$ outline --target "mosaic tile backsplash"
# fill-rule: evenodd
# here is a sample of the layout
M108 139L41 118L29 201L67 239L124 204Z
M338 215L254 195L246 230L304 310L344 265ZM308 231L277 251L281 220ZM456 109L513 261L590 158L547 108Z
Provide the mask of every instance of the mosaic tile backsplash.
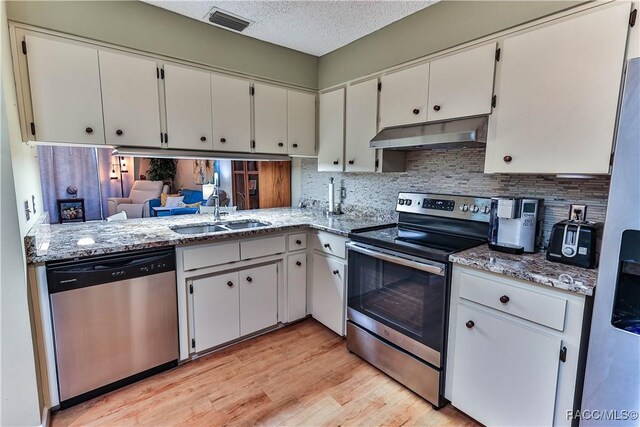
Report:
M391 214L394 210L398 191L409 191L482 196L506 196L536 197L545 199L544 241L547 242L553 224L568 217L569 205L575 203L588 205L587 219L593 221L604 221L610 181L610 177L606 176L587 179L570 179L539 175L489 175L483 173L485 148L438 149L408 152L406 173L353 173L317 172L317 159L302 159L301 200L313 207L327 207L329 177L333 177L335 181L336 201L341 203L343 210L362 214L396 218ZM343 199L340 195L341 186L345 189Z

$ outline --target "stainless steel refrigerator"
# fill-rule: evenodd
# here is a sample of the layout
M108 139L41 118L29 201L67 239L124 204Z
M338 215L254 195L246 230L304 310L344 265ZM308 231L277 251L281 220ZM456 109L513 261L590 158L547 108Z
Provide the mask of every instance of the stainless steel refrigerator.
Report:
M614 161L608 205L604 231L588 351L580 424L587 426L639 426L638 412L640 408L640 57L628 61L618 126Z

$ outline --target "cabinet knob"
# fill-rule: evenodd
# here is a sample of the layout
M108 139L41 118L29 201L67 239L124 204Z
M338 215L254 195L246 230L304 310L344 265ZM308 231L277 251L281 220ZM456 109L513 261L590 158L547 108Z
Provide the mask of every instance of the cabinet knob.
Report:
M301 240L297 240L294 242L298 245L301 245L302 243L302 241Z
M227 284L228 287L233 287L233 283L232 281L228 281Z
M253 279L252 279L249 275L246 279L247 282L251 283Z
M413 109L413 113L414 115L418 115L420 112L420 110L418 109Z
M226 138L221 138L220 141L222 143L226 143Z
M91 134L93 133L93 129L91 127L87 127L85 130L87 134Z
M200 139L200 141L204 142L208 139L204 136L202 136Z
M499 299L502 304L507 304L510 300L510 298L506 295L504 295L499 298Z
M353 165L355 162L355 160L350 160L348 163L351 165Z
M297 148L298 146L299 145L295 143L291 146L294 148Z
M503 157L504 162L509 163L513 160L512 156L508 155L507 155Z
M302 267L302 262L300 261L296 261L296 265L300 267L301 265Z
M115 131L116 135L120 136L123 135L124 132L121 130L119 129Z
M324 248L330 248L331 245L328 243L326 243L322 246L324 246Z
M441 107L438 105L434 105L433 108L434 111L440 111Z
M470 320L465 323L467 324L465 324L467 328L472 329L475 325L475 323L471 320Z
M338 165L339 164L339 160L337 160L333 161L334 166L335 165Z
M285 145L281 142L279 142L278 145L279 147L283 147Z
M334 270L331 272L335 275L338 275L339 274L339 270Z

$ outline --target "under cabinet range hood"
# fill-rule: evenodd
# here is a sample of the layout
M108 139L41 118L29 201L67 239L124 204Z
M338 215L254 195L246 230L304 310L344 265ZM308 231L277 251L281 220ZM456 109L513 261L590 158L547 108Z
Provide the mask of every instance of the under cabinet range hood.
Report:
M434 148L457 147L486 143L487 135L488 116L479 116L470 118L450 120L437 122L423 123L384 128L370 141L370 149L401 150L414 150Z

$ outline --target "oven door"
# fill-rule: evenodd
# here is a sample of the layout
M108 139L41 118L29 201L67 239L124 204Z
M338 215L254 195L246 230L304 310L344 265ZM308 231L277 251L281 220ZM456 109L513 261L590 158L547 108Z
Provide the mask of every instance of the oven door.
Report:
M347 246L348 254L348 317L351 321L437 367L441 367L441 355L444 344L444 331L446 307L447 265L359 243L349 242Z

